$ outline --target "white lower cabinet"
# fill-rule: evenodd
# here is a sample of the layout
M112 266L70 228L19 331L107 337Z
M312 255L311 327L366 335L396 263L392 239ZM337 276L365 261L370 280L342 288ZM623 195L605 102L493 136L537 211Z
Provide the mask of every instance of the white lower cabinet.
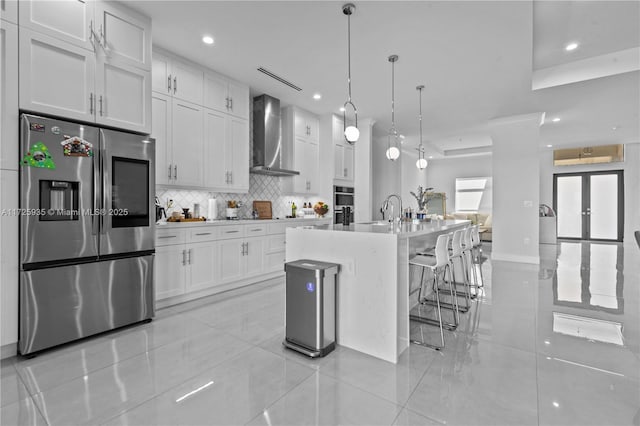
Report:
M184 244L159 247L156 248L156 253L154 262L155 296L156 300L159 300L179 295L184 294L185 290L184 251Z
M166 306L269 279L280 277L284 273L285 251L285 227L300 226L299 222L269 221L271 222L248 222L236 225L218 225L178 228L157 228L156 233L155 286L156 299L162 306ZM305 221L305 225L329 222L325 221Z
M217 264L219 248L219 242L215 241L201 242L188 244L187 253L187 268L186 291L195 291L213 287L219 282L218 275L219 268Z

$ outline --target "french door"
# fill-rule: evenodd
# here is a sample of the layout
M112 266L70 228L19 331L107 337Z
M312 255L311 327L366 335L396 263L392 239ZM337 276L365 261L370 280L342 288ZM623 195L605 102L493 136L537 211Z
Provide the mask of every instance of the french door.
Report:
M553 186L554 196L554 207L557 217L557 238L569 239L613 241L622 241L624 222L624 193L623 170L607 171L555 174Z

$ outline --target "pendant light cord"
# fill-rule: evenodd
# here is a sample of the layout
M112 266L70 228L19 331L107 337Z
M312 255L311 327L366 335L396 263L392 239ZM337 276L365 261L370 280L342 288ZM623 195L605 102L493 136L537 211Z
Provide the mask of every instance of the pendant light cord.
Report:
M420 135L420 146L422 152L423 140L422 117L422 88L420 88L419 91L419 115Z
M351 14L348 15L348 101L351 102L351 76L350 53L351 49L350 46L350 18Z
M394 75L395 61L392 61L392 100L391 104L392 108L392 127L395 132L395 118L394 99Z

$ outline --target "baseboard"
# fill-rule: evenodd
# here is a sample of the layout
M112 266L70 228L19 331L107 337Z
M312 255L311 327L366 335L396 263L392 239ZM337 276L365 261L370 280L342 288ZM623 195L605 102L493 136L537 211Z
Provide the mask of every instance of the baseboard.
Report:
M526 256L514 255L506 253L502 253L492 252L491 255L491 260L506 261L511 262L522 263L533 264L540 265L540 260L539 256Z
M0 359L3 359L10 358L17 355L17 343L9 343L11 344L7 344L0 347Z

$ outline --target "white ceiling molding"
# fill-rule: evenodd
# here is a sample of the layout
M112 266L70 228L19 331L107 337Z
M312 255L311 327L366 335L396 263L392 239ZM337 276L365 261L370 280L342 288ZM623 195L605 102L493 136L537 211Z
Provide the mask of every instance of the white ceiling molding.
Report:
M640 70L640 47L636 47L595 57L580 60L534 71L532 78L532 90L536 90L589 80L614 75Z

